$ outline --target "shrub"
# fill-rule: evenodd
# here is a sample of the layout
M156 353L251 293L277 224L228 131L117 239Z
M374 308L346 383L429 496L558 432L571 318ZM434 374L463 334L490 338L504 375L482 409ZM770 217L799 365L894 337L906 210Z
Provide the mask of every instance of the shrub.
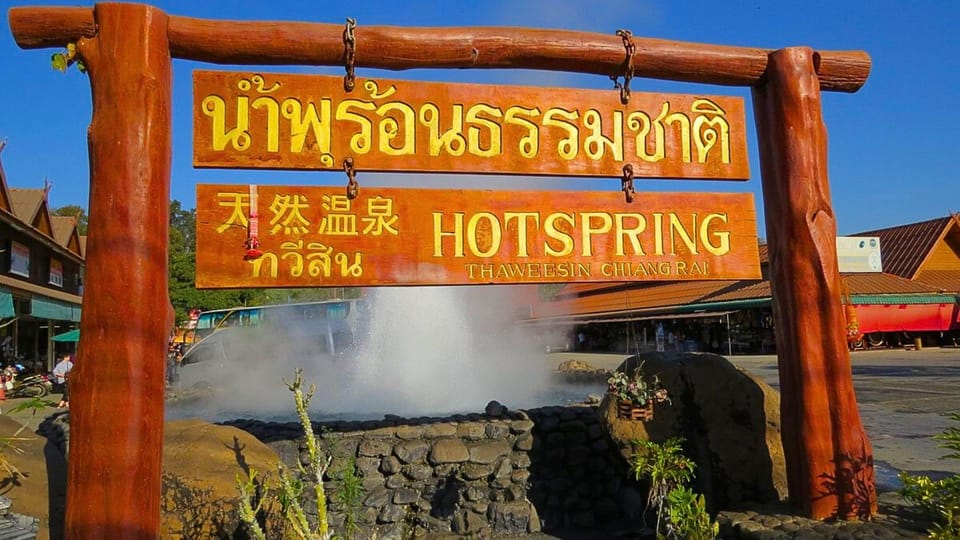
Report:
M912 475L906 472L900 472L898 476L904 485L900 492L901 496L908 502L919 507L921 511L934 521L934 526L928 531L931 538L945 540L960 540L960 474L935 481L924 475ZM960 459L960 428L951 427L934 438L945 442L937 446L953 451L942 459ZM949 418L960 423L960 413L952 413Z
M711 519L706 510L704 497L685 487L686 483L693 478L695 463L682 454L683 438L671 438L661 444L650 441L633 441L635 450L630 459L630 469L637 480L646 479L650 484L644 515L652 508L656 508L657 516L656 530L658 538L671 539L691 539L698 540L715 538L719 531L719 525ZM666 532L661 532L661 521L665 517L663 528Z

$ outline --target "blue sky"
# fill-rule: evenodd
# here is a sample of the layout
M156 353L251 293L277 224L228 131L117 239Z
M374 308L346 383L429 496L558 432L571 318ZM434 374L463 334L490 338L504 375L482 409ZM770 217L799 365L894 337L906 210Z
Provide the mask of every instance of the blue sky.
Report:
M637 36L696 42L770 48L805 45L822 50L866 50L873 58L873 69L865 87L855 94L823 93L823 106L829 137L829 168L832 197L840 234L936 218L960 209L960 182L956 173L958 149L953 139L960 125L959 97L960 45L954 26L960 19L960 1L818 0L800 2L635 0L533 0L468 2L428 1L391 2L356 0L351 2L249 1L183 1L155 2L170 14L221 19L294 20L341 23L349 16L360 25L439 26L519 26L570 29L613 34L617 28L628 28ZM88 77L72 69L65 74L50 69L51 50L20 50L10 34L5 12L13 5L92 5L86 3L49 0L30 2L0 0L4 13L0 43L0 138L8 142L1 158L11 187L42 187L46 177L52 182L51 208L74 203L87 207L89 176L85 133L91 114ZM343 176L335 173L192 169L191 70L201 68L229 68L176 60L174 77L172 198L194 207L196 183L231 183L342 184ZM745 183L651 180L638 181L637 190L696 191L749 191L755 193L760 220L763 216L756 140L749 90L742 88L707 86L634 79L633 90L742 96L746 99L751 180ZM617 179L543 179L481 176L360 174L361 185L492 188L497 189L619 189ZM533 71L427 70L388 72L359 68L359 76L559 87L611 88L607 77ZM294 71L341 75L344 69L269 67L270 71Z

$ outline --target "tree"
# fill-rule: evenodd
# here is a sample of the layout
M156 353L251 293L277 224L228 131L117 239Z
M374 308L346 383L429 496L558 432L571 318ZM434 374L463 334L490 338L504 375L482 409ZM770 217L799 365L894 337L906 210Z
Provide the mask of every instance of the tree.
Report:
M75 217L77 220L77 226L78 234L82 236L87 234L88 218L85 209L78 205L66 205L53 210L53 215L60 216Z
M175 311L177 323L186 319L190 310L196 308L203 310L220 309L244 305L255 305L263 303L268 299L263 289L234 289L200 290L195 287L196 267L196 213L194 209L185 210L179 201L173 200L170 205L169 251L168 268L168 283L170 299Z
M249 305L273 304L322 300L337 298L357 298L360 294L360 288L303 288L281 289L226 289L200 290L195 287L196 267L196 209L184 210L180 201L174 200L170 204L168 276L169 297L175 310L176 320L178 324L186 319L191 309L197 308L203 311Z

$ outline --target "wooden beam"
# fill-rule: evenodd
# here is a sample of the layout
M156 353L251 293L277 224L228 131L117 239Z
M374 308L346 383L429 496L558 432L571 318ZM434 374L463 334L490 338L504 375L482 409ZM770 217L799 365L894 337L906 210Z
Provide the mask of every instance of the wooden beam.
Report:
M159 537L162 439L164 416L165 354L172 319L168 312L167 255L171 154L171 108L172 64L166 39L167 17L161 10L139 4L103 4L96 6L97 37L80 39L77 46L90 72L94 114L89 128L90 182L90 212L86 278L78 362L71 375L71 433L65 537L75 539L154 539Z
M789 48L771 54L765 83L753 91L759 146L775 320L781 392L781 425L791 501L813 518L867 518L877 511L872 449L861 422L855 398L843 310L840 300L840 280L836 250L836 222L831 204L827 168L827 133L822 119L821 96L815 68L815 54L808 48Z
M621 38L615 35L561 30L497 27L449 27L425 28L357 25L356 32L356 66L397 70L420 68L497 68L534 69L611 75L622 72L626 53ZM168 33L172 57L221 64L342 65L344 53L343 37L344 24L230 21L170 16ZM770 50L634 37L636 52L634 57L635 75L639 77L731 86L754 86L763 79ZM9 10L9 24L18 44L24 48L56 47L96 33L92 8L20 7ZM822 51L815 53L815 67L823 91L855 92L865 83L871 69L871 59L864 51Z

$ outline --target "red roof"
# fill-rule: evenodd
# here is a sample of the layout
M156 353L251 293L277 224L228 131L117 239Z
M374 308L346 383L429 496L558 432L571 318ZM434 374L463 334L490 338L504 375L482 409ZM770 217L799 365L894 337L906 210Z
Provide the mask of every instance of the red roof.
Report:
M907 279L915 278L917 271L943 234L947 226L951 224L953 218L948 216L927 221L888 228L858 233L851 236L874 236L879 237L883 268L884 272L900 276Z

